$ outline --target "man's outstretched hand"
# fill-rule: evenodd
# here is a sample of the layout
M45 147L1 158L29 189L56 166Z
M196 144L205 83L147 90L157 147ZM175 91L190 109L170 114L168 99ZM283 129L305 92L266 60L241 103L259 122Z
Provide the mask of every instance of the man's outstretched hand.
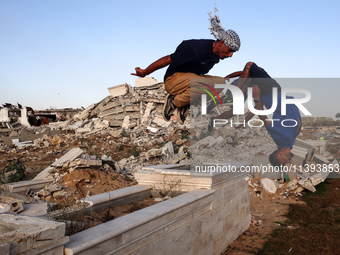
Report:
M136 73L131 73L131 75L133 75L141 77L145 77L147 74L145 70L140 68L141 67L136 67L135 69Z

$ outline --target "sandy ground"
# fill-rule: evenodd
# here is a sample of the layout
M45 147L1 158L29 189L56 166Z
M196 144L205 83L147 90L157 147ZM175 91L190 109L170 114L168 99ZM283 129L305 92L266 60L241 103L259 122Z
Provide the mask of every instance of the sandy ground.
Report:
M268 194L263 191L259 194L255 193L252 187L249 187L251 194L251 200L250 207L252 219L249 229L236 239L226 250L224 254L235 255L256 254L260 250L273 230L280 227L279 222L284 222L286 218L284 215L289 211L289 204L300 203L304 203L299 197L289 196L283 199L281 197L281 188L273 195Z
M131 186L137 184L137 182L114 172L106 172L99 170L87 168L83 169L77 169L68 174L63 177L61 184L65 189L68 193L72 193L74 197L79 199L87 196L91 196L115 190L120 189Z

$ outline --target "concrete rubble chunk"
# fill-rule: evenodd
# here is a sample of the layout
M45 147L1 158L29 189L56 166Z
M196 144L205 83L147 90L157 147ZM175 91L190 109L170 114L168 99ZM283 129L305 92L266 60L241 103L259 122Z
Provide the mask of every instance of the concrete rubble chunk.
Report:
M139 87L150 86L160 83L159 81L152 77L150 77L146 76L148 77L139 78L135 80L135 87Z
M3 210L7 210L10 213L18 213L22 211L23 209L22 202L17 199L10 197L4 196L0 196L0 204L4 204L2 207ZM7 205L11 208L8 210L8 209L5 205Z
M297 193L299 193L305 190L304 189L302 186L298 186L295 191Z
M87 133L91 131L93 129L88 127L82 127L84 128L80 128L76 129L76 133L81 134Z
M294 157L292 159L296 164L301 165L302 165L305 160L306 158L307 160L308 153L308 149L298 146L294 145L291 151L294 155Z
M94 160L84 159L78 158L68 164L68 167L100 167L102 164L102 160Z
M50 192L51 193L56 192L62 190L62 186L57 184L51 184L49 185L44 189Z
M211 144L212 146L216 141L216 139L212 136L208 136L203 139L202 139L189 147L191 147L191 149L197 149L202 146L207 146Z
M65 236L65 223L55 222L40 218L21 215L12 215L8 214L1 216L1 222L8 226L15 226L15 229L11 228L2 235L0 243L1 244L0 253L3 254L1 249L5 243L10 245L10 254L54 254L56 255L63 254L63 245L68 242L69 238Z
M70 129L74 129L75 130L83 126L85 124L81 121L78 121L74 124L69 126Z
M232 137L235 136L236 132L236 130L234 129L229 128L231 127L225 126L227 127L220 128L218 131L219 135L223 137L232 136Z
M164 117L155 117L152 122L156 124L156 125L164 128L168 128L172 123L172 121L166 121L162 118Z
M71 150L56 161L37 175L33 180L37 180L48 179L52 177L50 171L54 166L61 165L68 161L72 161L79 157L83 154L83 150L82 150L79 148L73 148Z
M109 121L104 119L94 119L93 122L93 128L96 129L101 129L109 127Z
M9 206L10 204L11 210L8 212L10 213L14 213L16 214L24 210L22 203L18 200L14 200L8 203Z
M65 197L66 195L67 197L67 192L64 190L59 190L61 191L57 191L53 193L53 197L56 199L61 199Z
M122 125L122 129L129 129L130 122L130 118L131 119L129 115L127 115L126 117L125 115Z
M113 86L108 88L110 96L115 97L121 96L126 94L128 91L128 87L126 83L125 84L117 85L118 86Z
M0 203L0 214L8 212L12 209L11 208L8 204L2 203Z
M113 160L111 156L108 156L104 154L103 156L102 154L101 160L104 161L113 161Z
M142 124L146 124L149 120L151 111L152 111L154 107L154 103L153 102L149 102L146 107L144 114L141 121Z
M72 118L77 121L80 120L84 120L88 118L90 112L96 105L97 104L92 104L83 111L77 114Z
M173 161L170 163L175 164L179 162L179 161L186 158L186 156L184 152L185 151L180 151L182 152L179 152L172 157L174 158Z
M157 133L158 129L154 127L148 126L147 129L148 130L152 132L153 133Z
M51 195L51 192L49 190L43 189L35 193L40 197L45 197Z
M300 185L304 188L312 192L315 192L316 190L315 188L309 179L305 180L301 180L297 183Z
M312 185L315 186L319 184L324 181L324 179L320 177L318 178L312 177L314 178L310 178L311 180Z
M287 186L288 188L288 190L292 191L297 189L298 185L297 186L298 182L296 179L294 179L290 181Z
M273 180L266 178L264 178L260 180L261 186L265 191L269 193L274 194L276 193L277 189L275 182Z
M161 150L162 150L163 154L167 154L171 156L174 156L174 152L173 145L172 141L170 141L164 145Z
M123 131L120 129L118 130L117 130L110 132L110 135L114 137L115 138L120 138L121 136Z

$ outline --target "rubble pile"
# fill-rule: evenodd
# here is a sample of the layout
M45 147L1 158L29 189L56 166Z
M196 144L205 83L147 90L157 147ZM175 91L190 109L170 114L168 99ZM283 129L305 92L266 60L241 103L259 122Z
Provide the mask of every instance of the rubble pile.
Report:
M55 199L61 199L65 198L68 194L65 190L63 186L60 185L55 183L52 183L48 185L43 189L37 192L36 191L35 197L36 199L40 199L44 200L48 202L51 201L52 197Z
M91 106L84 111L75 116L74 119L77 120L82 121L86 119L91 119L97 117L104 118L109 121L109 127L121 127L124 129L130 129L141 125L148 127L152 122L155 117L162 117L162 110L164 99L166 95L164 87L164 83L151 84L151 85L136 87L132 87L129 85L125 84L122 92L122 88L118 86L119 90L115 87L111 88L110 95L97 104ZM165 123L156 118L155 124L162 127L168 127L170 123Z
M274 197L272 198L284 199L288 198L290 196L302 196L301 192L305 190L306 189L297 183L300 182L296 179L293 179L287 183L282 179L274 179L264 178L259 180L257 179L252 179L248 177L249 178L246 178L249 188L258 196L262 196L264 191L267 195Z
M252 161L256 153L269 154L276 149L276 145L264 127L252 128L248 126L236 129L236 124L231 125L230 123L242 123L243 120L236 116L228 120L227 124L221 125L216 125L212 132L208 132L207 127L208 119L212 116L216 116L226 111L230 110L230 105L219 105L211 111L210 115L203 115L199 114L201 111L200 106L191 106L191 112L190 135L191 141L190 152L194 161L198 163L213 162L224 162L247 161Z
M262 191L270 195L277 195L279 199L285 199L291 196L302 196L302 192L306 190L313 192L317 191L316 190L315 186L326 180L326 179L332 171L326 171L315 173L311 172L304 168L300 169L296 169L289 174L293 174L294 178L289 178L288 174L284 178L284 174L282 172L282 178L276 179L264 178L260 179L247 177L246 180L248 184L249 188L253 190L257 196L261 196ZM337 165L339 165L338 161L336 159L331 163L327 164L328 169L335 169Z
M253 128L247 127L235 129L235 124L231 126L230 121L242 123L243 119L236 116L223 125L216 126L212 132L208 132L207 127L209 117L218 115L230 109L229 104L219 105L212 109L210 115L201 115L200 105L191 105L190 114L183 125L178 122L174 114L170 121L165 121L161 115L166 94L163 83L155 80L137 83L135 87L125 84L109 88L110 95L98 103L92 105L77 114L70 120L54 122L38 127L17 126L0 133L0 153L4 155L17 155L24 156L33 164L45 160L49 166L42 172L47 173L45 177L54 178L53 185L59 185L63 177L80 168L86 168L97 169L104 172L114 172L132 180L135 172L148 165L169 164L181 164L188 165L192 162L199 163L252 161L255 155L268 155L276 149L276 145L263 127ZM287 187L278 181L265 181L248 184L263 190L269 184L272 192L276 189L282 189L283 194L300 194L300 189L308 189L312 191L319 180L302 174L297 177L293 178ZM38 197L47 200L66 194L64 189L51 191L48 187L36 193ZM64 161L59 159L70 153L73 149L77 149L77 155ZM326 142L313 144L321 151L326 151ZM334 139L339 136L339 131L334 129L331 135ZM301 157L301 163L305 154L304 150L299 150ZM315 135L326 135L320 129ZM53 164L49 165L54 159L58 159ZM0 159L0 163L4 165L4 160ZM336 151L338 146L333 146Z

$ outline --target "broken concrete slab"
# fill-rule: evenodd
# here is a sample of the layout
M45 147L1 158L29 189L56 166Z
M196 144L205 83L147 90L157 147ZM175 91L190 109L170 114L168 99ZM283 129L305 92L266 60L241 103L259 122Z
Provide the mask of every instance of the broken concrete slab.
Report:
M45 189L43 189L39 191L35 194L38 195L40 197L45 197L51 195L51 192Z
M11 254L48 254L63 255L63 245L68 242L69 238L65 236L65 223L56 222L45 220L40 218L18 215L2 214L0 221L1 228L0 241L1 248L6 244L10 246Z
M82 128L77 128L76 131L77 134L84 134L89 132L93 129L88 127L84 127Z
M69 125L69 128L72 129L76 130L77 129L83 126L85 124L81 121L78 121L72 125Z
M61 165L68 161L72 161L77 158L81 156L83 154L83 150L82 150L79 148L73 148L71 150L56 161L37 175L33 180L37 180L48 179L52 178L52 176L50 172L49 172L54 166Z
M33 191L36 191L41 189L45 187L45 186L53 181L53 179L49 178L45 179L35 179L28 181L23 181L14 183L4 184L0 185L0 187L2 190L14 193L26 193L29 189Z
M148 77L139 78L135 80L135 86L136 88L141 87L148 86L152 86L156 84L161 83L153 77L146 76Z
M166 121L162 118L164 117L156 117L151 121L154 123L159 126L164 128L168 128L172 123L172 121Z
M306 162L308 155L308 149L298 146L294 144L294 145L291 151L294 155L294 158L293 156L292 161L296 163L298 165L304 165Z
M19 142L19 139L12 139L12 144L17 147L19 148L24 147L31 146L34 144L32 143L34 142L30 141Z
M49 211L50 206L49 205L48 203L40 200L37 200L40 202L33 204L27 204L23 205L24 209L23 211L19 213L19 215L34 216L42 216L46 215Z
M126 94L128 92L128 88L127 83L123 84L114 86L108 88L110 96L115 97L121 96Z
M305 180L301 180L297 183L300 185L304 188L312 192L315 192L316 190L314 186L309 179Z
M311 160L317 148L314 144L310 143L299 138L296 138L295 143L294 141L294 146L298 146L308 150L308 154L307 159L310 160Z
M102 166L102 160L94 160L84 159L78 158L73 161L69 162L68 167L78 168L87 167L91 167L98 168Z
M74 115L73 119L77 121L78 120L82 120L80 121L87 119L91 111L95 108L96 104L91 104L90 106L85 109L85 110L78 113L79 114Z

